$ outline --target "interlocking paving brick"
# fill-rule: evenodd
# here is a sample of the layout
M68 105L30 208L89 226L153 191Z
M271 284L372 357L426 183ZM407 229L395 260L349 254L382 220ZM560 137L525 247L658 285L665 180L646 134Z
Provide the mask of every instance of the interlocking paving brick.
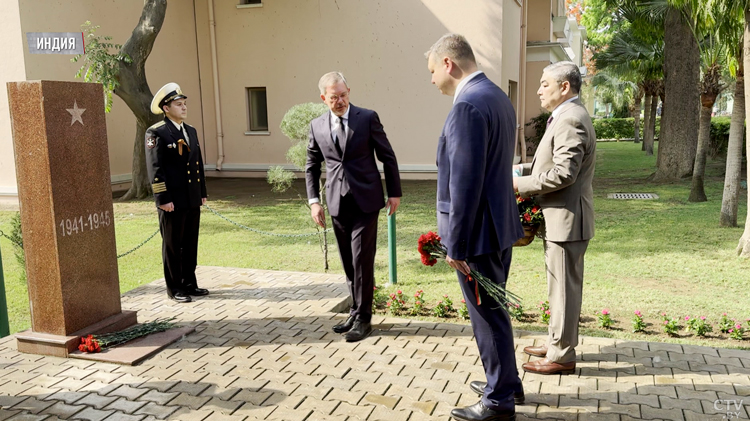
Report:
M135 411L134 415L151 415L158 419L166 419L172 414L181 408L177 406L167 406L154 403L148 403Z
M180 323L197 325L198 331L138 366L130 367L17 353L9 340L0 340L0 421L13 417L71 419L87 410L93 419L105 413L108 420L217 420L352 421L358 419L397 421L449 420L452 407L476 404L477 396L468 390L468 381L485 379L470 326L374 316L377 333L363 342L347 343L330 329L344 317L327 312L349 294L340 275L292 273L243 269L200 267L201 285L216 291L233 291L218 300L197 300L189 306L174 305L163 298L163 280L123 294L124 307L137 310L144 321L175 313ZM517 407L518 419L630 420L635 419L720 419L723 415L713 407L716 399L750 399L750 351L730 350L685 345L582 337L576 374L565 376L544 376L521 372L528 404ZM517 364L531 359L521 352L524 346L543 344L546 334L518 331L514 332ZM12 406L26 403L28 410L21 411ZM744 405L740 413L748 419ZM29 412L44 407L41 413Z
M118 411L129 414L133 413L145 405L146 405L146 402L138 401L131 401L124 398L119 398L108 405L105 409Z
M77 419L91 421L99 421L103 420L108 417L114 413L114 411L108 410L100 410L88 407L82 411L74 415L71 419Z
M12 409L24 411L29 412L36 414L41 412L45 409L53 405L55 403L52 401L46 401L38 399L34 397L30 397L22 401L13 406Z
M116 412L106 418L106 421L141 421L146 417L143 415L133 415L127 414L120 412Z

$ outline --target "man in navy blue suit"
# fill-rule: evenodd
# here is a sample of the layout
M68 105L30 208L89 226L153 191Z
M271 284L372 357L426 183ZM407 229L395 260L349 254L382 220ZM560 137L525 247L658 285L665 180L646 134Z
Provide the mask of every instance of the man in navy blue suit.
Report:
M516 364L511 324L508 314L480 288L481 306L476 298L474 281L465 282L471 269L475 269L493 281L504 286L508 277L513 242L523 236L512 181L512 172L516 127L515 111L506 94L479 70L471 47L463 35L447 34L438 40L426 54L432 81L444 95L453 96L453 106L447 118L439 141L437 155L438 176L437 203L438 232L447 248L447 263L456 270L464 295L485 373L487 382L472 382L471 389L483 396L479 402L467 407L454 409L450 416L463 420L515 420L515 405L523 403L524 395Z

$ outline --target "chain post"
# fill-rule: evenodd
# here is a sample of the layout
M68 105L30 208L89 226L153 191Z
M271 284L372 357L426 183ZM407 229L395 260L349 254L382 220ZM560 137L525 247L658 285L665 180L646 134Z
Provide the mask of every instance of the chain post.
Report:
M397 284L397 264L396 241L396 214L394 213L387 217L388 225L388 239L389 261L389 280L391 285Z

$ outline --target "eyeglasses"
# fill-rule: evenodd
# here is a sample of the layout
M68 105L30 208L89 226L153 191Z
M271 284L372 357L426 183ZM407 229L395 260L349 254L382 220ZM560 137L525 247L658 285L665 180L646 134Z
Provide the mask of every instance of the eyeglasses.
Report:
M330 101L334 102L338 102L339 99L346 99L348 96L348 92L344 92L339 95L331 95L328 97Z

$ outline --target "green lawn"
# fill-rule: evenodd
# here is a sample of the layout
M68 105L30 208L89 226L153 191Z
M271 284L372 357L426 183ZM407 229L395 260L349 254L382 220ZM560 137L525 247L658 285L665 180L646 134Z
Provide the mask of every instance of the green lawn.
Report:
M586 257L582 333L623 338L701 343L722 346L750 346L750 341L730 341L715 332L706 340L689 335L673 339L660 334L658 315L665 311L671 316L707 316L714 325L722 313L744 320L750 317L750 281L747 276L750 261L737 258L734 250L743 228L727 229L718 226L723 180L723 162L710 162L706 182L707 203L687 203L690 180L671 183L653 183L647 179L655 167L655 157L647 157L633 143L599 143L595 184L596 236L591 242ZM265 236L242 230L206 211L202 214L199 264L279 270L323 272L322 254L316 237L284 238ZM417 236L435 228L435 181L404 181L404 196L398 215L398 286L411 296L417 289L424 289L427 305L432 306L445 293L460 302L460 289L454 274L442 263L432 267L422 267L416 248ZM232 219L254 228L279 233L314 232L308 211L295 192L274 195L263 179L211 179L208 186L210 205ZM523 297L527 312L533 316L540 300L546 299L546 282L541 241L536 240L529 246L515 249L508 288ZM126 251L148 237L158 226L152 201L114 203L118 253ZM123 292L162 277L159 235L134 253L119 260L121 288ZM1 243L12 333L30 326L26 288L9 242L3 238ZM386 219L380 216L376 279L379 285L388 285L388 272ZM628 333L633 310L641 310L652 325L648 335ZM648 192L660 195L656 201L628 201L607 199L607 194L615 192ZM604 308L608 308L617 322L613 331L596 328L595 315ZM546 330L534 316L516 326L526 329ZM331 272L342 273L334 243L330 251ZM0 212L0 229L9 233L12 212ZM740 222L745 220L746 206L743 198L740 209ZM303 182L295 185L303 193Z

